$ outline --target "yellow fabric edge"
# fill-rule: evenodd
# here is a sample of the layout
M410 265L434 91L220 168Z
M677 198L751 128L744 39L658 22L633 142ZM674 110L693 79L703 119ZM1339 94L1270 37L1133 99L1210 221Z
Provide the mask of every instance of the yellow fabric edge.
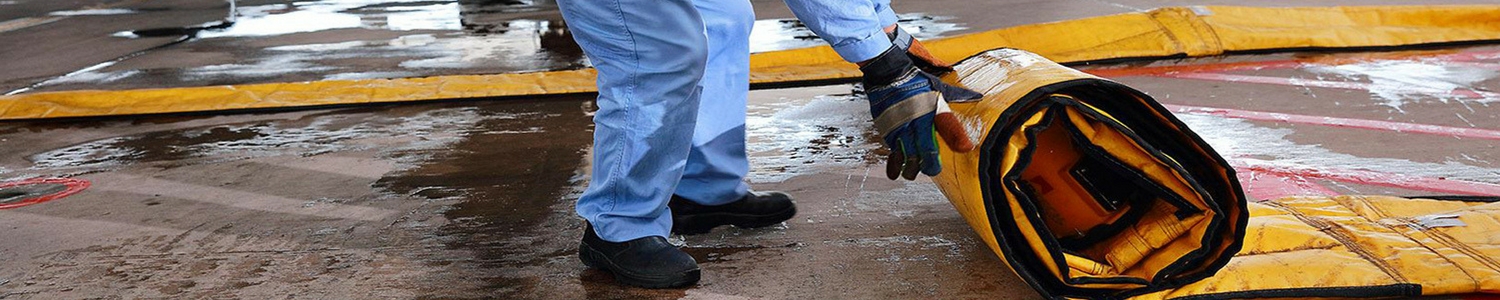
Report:
M1500 5L1455 5L1451 6L1378 6L1269 8L1222 6L1161 8L1149 11L1018 26L928 41L933 54L948 61L957 61L985 50L1004 47L1024 49L1062 63L1122 58L1217 55L1229 51L1281 49L1397 46L1454 42L1500 40ZM0 97L0 120L35 119L256 109L494 97L547 95L595 92L593 69L484 75L459 75L393 79L336 80L134 90L89 90L33 93ZM845 63L828 46L753 54L751 61L751 83L761 84L856 78L860 72L851 64Z

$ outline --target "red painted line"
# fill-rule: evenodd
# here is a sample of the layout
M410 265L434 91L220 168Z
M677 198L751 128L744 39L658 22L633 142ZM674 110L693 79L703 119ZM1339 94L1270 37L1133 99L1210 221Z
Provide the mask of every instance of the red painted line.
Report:
M1431 56L1435 59L1444 61L1459 62L1468 62L1482 60L1489 60L1500 59L1500 50L1491 50L1487 51L1481 51L1463 52Z
M1254 172L1296 177L1319 178L1343 182L1452 194L1491 196L1500 195L1500 185L1488 183L1421 177L1382 172L1363 170L1319 169L1299 167L1256 165L1237 165L1235 169Z
M1362 129L1433 135L1490 140L1500 140L1500 130L1443 126L1400 122L1317 116L1218 108L1177 105L1163 105L1174 112L1220 116L1224 117L1241 119L1299 124Z
M34 178L20 181L8 182L0 182L0 188L4 188L17 186L39 184L61 184L67 186L66 190L52 194L22 201L0 204L0 209L8 209L31 205L58 199L72 195L82 191L90 186L90 182L82 179L64 178Z
M1362 82L1348 82L1263 76L1213 73L1174 73L1158 75L1162 77L1245 83L1251 83L1281 85L1301 87L1314 87L1370 91L1374 84ZM1500 99L1500 94L1464 89L1457 89L1445 92L1449 96L1476 99Z
M1262 200L1280 198L1290 196L1303 196L1310 195L1331 196L1339 194L1325 187L1300 176L1287 176L1248 169L1238 169L1236 173L1246 191L1252 198Z

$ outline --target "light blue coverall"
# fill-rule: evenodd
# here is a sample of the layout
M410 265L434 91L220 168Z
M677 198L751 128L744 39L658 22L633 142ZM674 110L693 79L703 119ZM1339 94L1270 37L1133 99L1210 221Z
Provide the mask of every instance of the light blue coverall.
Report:
M755 17L749 0L557 0L570 32L598 72L598 94L591 182L575 208L578 214L588 220L602 239L616 243L651 236L667 236L673 224L667 205L673 193L704 205L724 205L747 195L746 110L749 67L749 37ZM892 46L882 29L898 21L887 0L785 0L796 16L848 61L857 62L872 59Z

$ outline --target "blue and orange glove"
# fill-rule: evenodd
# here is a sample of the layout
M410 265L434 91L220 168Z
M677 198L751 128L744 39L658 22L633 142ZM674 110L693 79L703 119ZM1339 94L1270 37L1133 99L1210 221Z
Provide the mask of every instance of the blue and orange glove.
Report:
M899 177L914 181L918 172L934 177L942 171L937 143L939 135L953 151L968 152L975 147L960 122L947 107L947 102L960 102L973 101L982 98L982 94L946 83L915 66L908 50L898 43L881 55L863 64L860 68L864 74L863 82L869 101L876 128L882 135L885 145L891 149L887 167L887 177L893 180Z
M907 32L897 25L886 34L894 46L906 52L907 56L911 59L915 66L927 73L940 76L953 70L950 64L938 58L929 52L923 44L912 35Z

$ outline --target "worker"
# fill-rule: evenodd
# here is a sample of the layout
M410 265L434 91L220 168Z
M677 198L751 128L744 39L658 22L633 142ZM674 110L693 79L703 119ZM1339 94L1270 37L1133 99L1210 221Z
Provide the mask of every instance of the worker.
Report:
M566 24L596 70L598 91L591 179L575 210L587 222L578 255L587 266L611 272L620 283L647 288L668 288L696 284L701 273L694 259L665 240L670 231L682 234L701 233L722 225L753 227L774 225L791 218L796 211L792 198L781 192L751 192L745 180L749 167L746 149L746 102L749 78L749 36L755 19L750 0L557 0ZM977 99L980 94L944 84L917 66L940 69L947 65L933 58L910 36L895 26L897 19L887 0L785 0L794 13L846 60L860 64L874 119L886 145L892 148L891 167L911 180L918 171L931 176L940 172L933 118L941 100ZM942 130L945 138L968 140L961 130Z

